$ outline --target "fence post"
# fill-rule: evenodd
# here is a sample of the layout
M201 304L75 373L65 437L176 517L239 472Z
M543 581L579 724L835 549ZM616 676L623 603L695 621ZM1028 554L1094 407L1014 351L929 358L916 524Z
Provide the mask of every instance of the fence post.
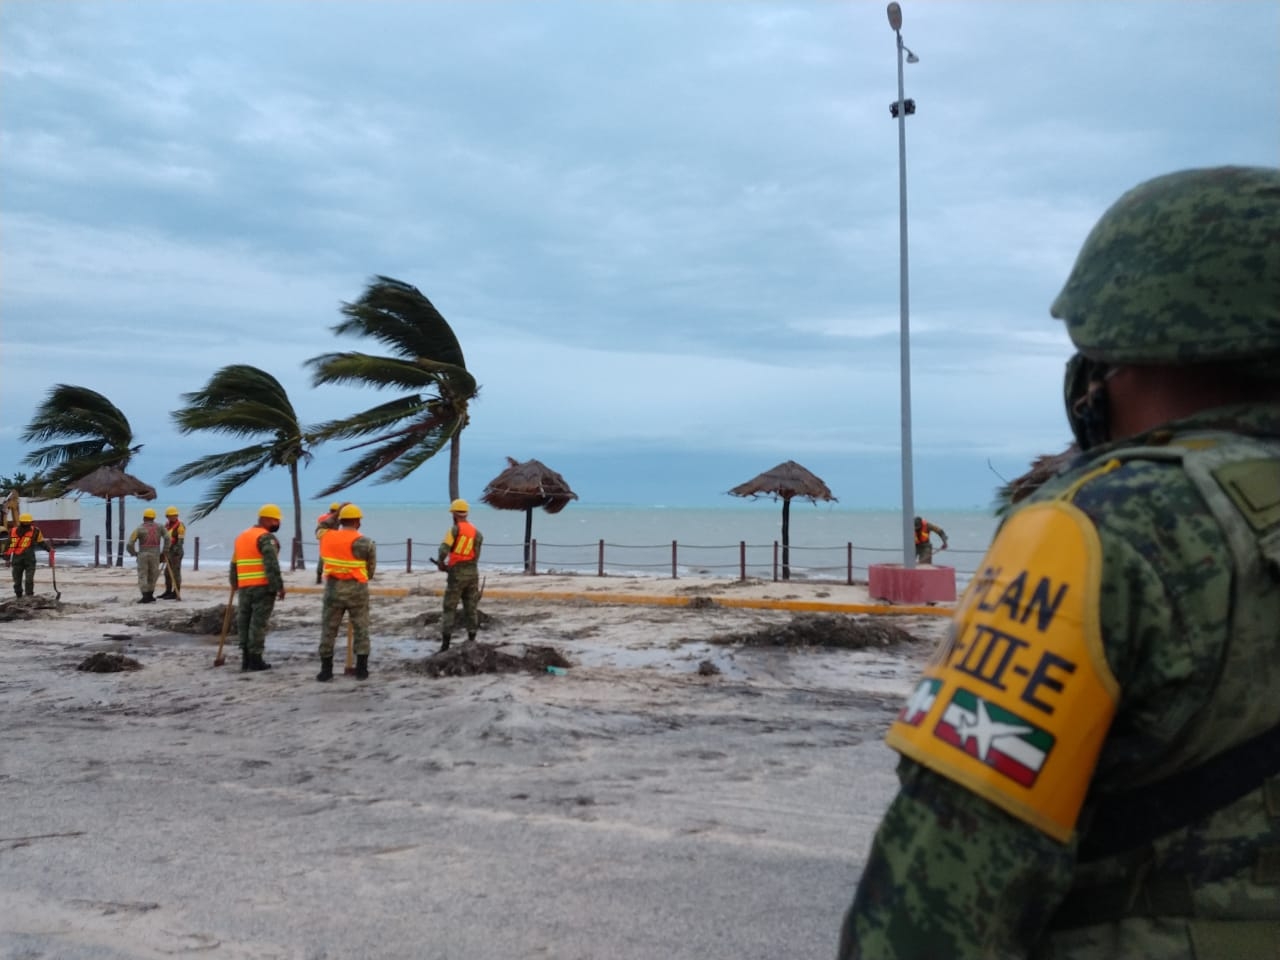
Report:
M779 578L778 574L779 552L779 545L776 539L773 543L773 581L777 582Z
M598 542L598 577L604 577L604 545L605 541L602 537Z
M530 544L529 566L527 572L531 575L536 575L536 568L537 558L536 554L537 548L537 539L531 539Z
M197 535L194 539L193 568L193 572L199 571L199 561L200 539Z
M677 553L678 555L677 541L673 540L672 543L671 566L671 573L672 579L677 579Z
M854 581L853 576L853 547L851 542L847 542L847 585L853 585Z
M100 535L94 535L94 566L97 567L100 565Z
M747 579L746 568L746 546L745 541L740 541L739 545L740 561L740 580L744 581Z
M412 549L413 543L412 538L406 538L406 573L412 573Z

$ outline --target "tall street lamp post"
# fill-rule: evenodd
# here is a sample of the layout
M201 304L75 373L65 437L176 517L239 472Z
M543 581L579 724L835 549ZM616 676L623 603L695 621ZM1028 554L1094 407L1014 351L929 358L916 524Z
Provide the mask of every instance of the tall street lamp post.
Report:
M914 513L911 416L908 239L906 171L906 116L915 112L915 102L905 98L903 68L905 50L907 63L918 63L918 57L905 46L901 35L902 11L897 1L887 5L888 21L896 36L898 100L890 106L891 115L897 119L898 127L900 232L900 343L901 451L903 566L907 569L915 569L915 559L913 519Z

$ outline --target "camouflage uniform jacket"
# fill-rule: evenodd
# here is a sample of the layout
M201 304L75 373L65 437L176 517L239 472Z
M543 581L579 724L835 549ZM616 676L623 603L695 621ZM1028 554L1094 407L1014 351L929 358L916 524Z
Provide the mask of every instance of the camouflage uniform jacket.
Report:
M1280 726L1280 406L1256 404L1204 412L1143 436L1090 451L1007 518L957 612L956 625L982 592L990 561L1028 508L1066 500L1082 513L1100 543L1096 610L1088 610L1116 688L1113 715L1098 722L1098 747L1076 776L1083 792L1079 811L1058 839L941 766L904 756L899 765L900 791L883 819L842 931L840 958L1030 957L1066 960L1130 957L1210 959L1280 955L1280 780L1273 756L1245 788L1144 837L1144 822L1198 794L1214 795L1204 771L1239 745ZM1204 495L1178 449L1235 449L1248 471L1220 470L1213 479L1249 509L1229 507L1229 497ZM955 663L966 655L955 630L934 663ZM1051 676L1062 690L1078 678L1061 666ZM943 714L920 704L926 730ZM1035 697L1049 699L1054 687L1042 677ZM1237 514L1234 521L1219 520L1224 503ZM1023 682L1016 667L1003 675L1012 684ZM905 708L889 735L902 726Z

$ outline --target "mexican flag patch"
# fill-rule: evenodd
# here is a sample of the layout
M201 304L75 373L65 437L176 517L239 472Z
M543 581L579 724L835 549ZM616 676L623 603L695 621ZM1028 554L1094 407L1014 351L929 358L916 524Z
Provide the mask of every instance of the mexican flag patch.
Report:
M955 693L934 730L935 737L959 749L1024 787L1033 785L1055 743L1054 737L1045 730L961 687Z

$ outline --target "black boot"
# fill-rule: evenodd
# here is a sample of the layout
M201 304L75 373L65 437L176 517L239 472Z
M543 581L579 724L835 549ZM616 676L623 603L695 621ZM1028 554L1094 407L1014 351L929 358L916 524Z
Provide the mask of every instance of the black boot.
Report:
M158 599L165 600L172 600L177 598L176 593L172 589L168 589L160 595Z
M444 652L449 649L451 641L451 636L448 634L444 634L442 638L442 642L438 652Z
M476 639L476 631L468 631L468 641L473 643Z
M154 591L143 591L139 603L152 603L156 602Z
M368 662L368 654L357 655L356 669L355 676L357 680L365 680L369 677Z
M21 586L14 587L15 596L19 598L23 596L23 590Z
M262 653L255 653L250 655L248 670L252 671L261 671L271 669L272 665L264 661Z
M242 648L242 663L241 668L242 672L248 671L250 668L251 660L251 656L246 648Z
M333 676L333 656L321 657L321 669L315 679L320 682L327 682L332 680Z

